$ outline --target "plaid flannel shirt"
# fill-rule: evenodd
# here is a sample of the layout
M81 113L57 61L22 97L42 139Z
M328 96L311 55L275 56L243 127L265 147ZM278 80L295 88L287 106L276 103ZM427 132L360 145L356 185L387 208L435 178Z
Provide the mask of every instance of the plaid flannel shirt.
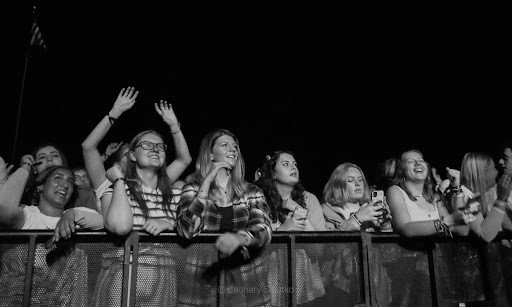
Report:
M252 237L248 248L252 249L261 249L269 244L271 240L271 221L269 217L269 209L261 189L253 184L249 184L248 188L243 195L234 198L232 203L234 211L233 214L233 232L247 231ZM183 187L178 209L178 233L183 236L190 239L203 231L218 231L220 228L222 215L220 214L214 201L210 199L202 200L196 197L200 187L198 181L192 181ZM194 230L197 219L201 220L199 226Z

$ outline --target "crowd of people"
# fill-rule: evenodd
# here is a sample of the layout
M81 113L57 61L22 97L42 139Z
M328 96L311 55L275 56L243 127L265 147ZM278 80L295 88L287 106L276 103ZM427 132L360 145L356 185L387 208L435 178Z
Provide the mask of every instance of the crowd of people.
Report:
M273 231L348 231L395 232L407 237L416 237L437 235L456 236L473 235L488 243L502 231L512 231L512 144L503 145L503 157L498 161L502 171L500 176L492 157L488 153L468 152L461 161L460 170L447 169L448 178L442 179L436 170L427 163L419 150L413 148L403 151L400 157L387 159L380 165L375 185L371 187L362 169L356 164L347 161L337 166L326 183L321 195L314 195L301 183L298 165L293 153L284 149L266 157L253 178L246 178L245 163L236 135L226 129L211 131L202 139L193 174L183 174L193 160L180 123L170 104L162 100L154 105L156 112L169 127L175 152L173 162L167 162L167 141L163 134L152 130L139 132L128 144L118 143L107 144L105 153L100 153L99 146L111 127L135 104L138 93L132 86L121 90L109 113L105 115L82 143L83 160L70 162L56 144L44 143L36 147L33 152L22 157L18 166L8 165L0 156L0 229L54 229L54 243L70 238L77 229L103 230L122 236L133 230L144 231L155 236L167 231L174 231L188 240L203 232L216 232L220 234L215 244L220 259L237 265L227 266L227 281L236 283L240 276L264 287L268 280L260 277L261 268L268 264L260 253L271 243ZM325 295L321 268L316 260L327 253L344 254L339 250L326 250L320 244L296 249L296 275L307 281L297 286L297 304L305 304ZM213 254L193 254L187 261L185 278L202 287L183 289L175 300L185 305L208 305L216 302L216 289L203 283L197 266L205 267L214 263L217 257ZM230 306L249 300L252 305L281 305L283 298L276 295L238 294L226 297ZM286 255L274 252L268 256L277 264L286 262ZM275 266L275 274L267 273L279 282L279 267ZM381 199L372 197L375 191L383 191L385 196ZM116 281L103 281L105 287L113 287ZM106 304L98 295L97 306ZM166 254L154 247L151 253ZM115 252L104 257L117 257Z

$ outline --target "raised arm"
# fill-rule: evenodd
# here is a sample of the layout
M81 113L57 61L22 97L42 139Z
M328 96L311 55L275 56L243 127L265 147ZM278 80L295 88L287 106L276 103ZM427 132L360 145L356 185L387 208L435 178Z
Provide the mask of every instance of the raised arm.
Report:
M112 198L109 204L105 204L103 198L108 197L105 195L102 199L102 209L104 212L105 219L104 220L106 229L118 235L126 235L133 229L133 214L129 204L128 197L126 192L125 183L126 180L120 166L116 164L107 171L107 177L113 184Z
M20 229L23 225L25 221L23 210L24 205L20 203L31 169L32 163L24 156L21 167L16 170L6 181L0 188L0 228L9 229ZM5 168L5 162L2 167ZM2 168L1 164L0 168Z
M98 150L98 146L114 123L123 113L131 108L135 102L135 100L138 95L138 91L135 91L133 87L128 87L125 91L124 87L120 92L111 110L103 118L86 138L82 144L82 152L86 169L90 177L91 183L94 189L97 189L106 178L105 175L105 169L103 164L103 160Z
M192 160L187 144L179 123L171 105L167 103L167 101L160 100L160 103L155 103L155 111L161 116L163 121L169 126L173 138L176 155L174 161L169 164L166 170L169 177L172 183L179 179Z
M8 177L9 173L13 167L13 165L9 165L9 167L2 157L0 157L0 187L6 182Z

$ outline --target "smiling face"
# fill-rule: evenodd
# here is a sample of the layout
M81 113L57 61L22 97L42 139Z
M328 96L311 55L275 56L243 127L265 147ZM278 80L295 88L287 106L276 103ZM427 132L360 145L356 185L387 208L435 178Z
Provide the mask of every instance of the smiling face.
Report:
M42 190L41 195L42 200L46 202L59 209L63 209L69 201L73 193L74 189L74 176L70 170L66 169L59 168L59 169L54 170L43 185L38 188Z
M35 158L36 163L42 163L34 167L38 173L51 166L56 165L63 165L62 157L59 152L55 147L51 146L47 146L39 149L36 154L34 158Z
M210 157L212 161L217 162L224 162L228 164L233 168L235 167L239 154L238 149L238 145L232 137L228 135L222 135L216 140L211 150Z
M299 182L299 171L297 166L297 162L295 160L293 156L287 153L281 153L279 157L276 162L274 170L274 178L276 182L293 186Z
M347 197L349 202L356 203L360 201L363 197L365 188L364 179L362 173L356 168L350 167L345 175Z
M428 169L427 165L422 156L422 155L417 152L413 151L408 151L410 152L406 152L402 155L402 159L405 163L405 176L407 180L414 181L426 181L428 174Z
M138 168L148 168L159 169L163 166L165 162L166 154L164 150L158 148L155 144L163 144L163 140L159 136L152 133L147 133L141 137L134 150L130 154L130 159L137 164ZM145 149L141 146L148 143L148 147L152 147L152 149Z

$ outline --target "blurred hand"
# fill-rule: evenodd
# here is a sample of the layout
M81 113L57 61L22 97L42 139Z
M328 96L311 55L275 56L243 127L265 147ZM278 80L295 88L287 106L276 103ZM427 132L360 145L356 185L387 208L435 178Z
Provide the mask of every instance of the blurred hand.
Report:
M454 187L460 186L460 171L458 170L452 169L448 167L446 169L448 177L449 177L451 186Z
M109 157L117 151L124 143L123 142L115 143L117 142L113 142L109 144L105 150L105 155L106 153Z
M155 236L160 234L162 231L169 230L173 230L175 225L175 223L170 221L171 220L157 219L147 219L143 226L143 229L147 232Z
M436 168L432 167L432 174L433 178L438 186L439 185L440 185L442 181L442 179L440 175L438 173Z
M8 176L14 165L8 165L1 156L0 159L0 183L5 182L8 178Z
M229 257L242 245L246 238L241 238L242 236L238 234L234 233L227 232L218 237L215 244L216 249L219 251L222 258Z

